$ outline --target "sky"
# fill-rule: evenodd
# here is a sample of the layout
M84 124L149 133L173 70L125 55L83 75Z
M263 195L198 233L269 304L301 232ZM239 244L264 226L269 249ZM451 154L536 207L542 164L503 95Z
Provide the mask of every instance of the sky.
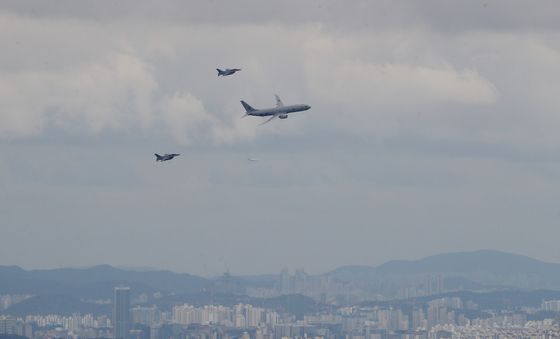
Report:
M0 264L30 268L77 267L105 264L133 267L154 267L201 275L277 273L284 268L323 273L343 265L378 265L392 259L416 259L439 253L488 249L519 253L550 262L560 262L560 132L560 4L557 0L527 1L508 0L438 1L247 0L161 1L4 1L0 2L0 190ZM242 118L241 99L258 108L274 107L277 93L285 104L309 104L312 109L259 127L260 117ZM175 160L156 164L153 153L181 153ZM233 76L217 78L216 68L243 68Z

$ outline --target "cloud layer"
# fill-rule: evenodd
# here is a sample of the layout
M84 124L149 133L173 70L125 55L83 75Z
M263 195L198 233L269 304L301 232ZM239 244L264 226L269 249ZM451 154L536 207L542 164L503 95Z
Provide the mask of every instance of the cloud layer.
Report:
M438 1L319 1L168 1L156 3L130 0L116 3L63 1L46 4L36 1L4 1L0 7L0 138L0 200L1 230L14 239L0 248L4 263L40 267L108 263L132 266L157 266L203 274L219 273L227 266L242 273L271 272L286 266L322 271L344 264L377 264L386 260L417 257L445 251L491 248L531 255L551 261L560 261L560 254L553 240L557 238L560 155L560 31L557 1L473 1L457 3ZM258 108L274 106L274 94L279 94L285 103L311 104L312 109L260 127L258 118L244 118L240 99ZM153 164L153 152L178 152L182 156L166 164ZM217 77L215 67L239 67L244 70L230 77ZM260 159L248 164L247 157Z

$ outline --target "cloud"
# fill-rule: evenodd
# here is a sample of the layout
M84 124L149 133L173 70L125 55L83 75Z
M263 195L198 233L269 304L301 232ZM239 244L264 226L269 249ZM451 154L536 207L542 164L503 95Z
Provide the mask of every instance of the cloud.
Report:
M158 86L147 65L135 56L124 54L113 54L95 62L59 70L36 70L16 72L3 72L0 77L0 134L5 137L24 137L40 135L50 128L60 129L70 133L98 133L102 130L129 131L133 126L143 128L149 126L152 120L152 98Z
M223 143L228 144L254 136L254 132L244 127L238 119L225 119L217 115L208 113L201 101L188 92L187 94L176 94L164 97L160 102L158 108L161 112L163 122L167 130L169 130L176 141L184 145L194 142L198 142Z
M83 21L119 22L126 20L142 22L147 20L154 21L220 25L236 25L250 22L263 24L272 23L280 23L295 24L311 22L321 22L335 29L360 29L366 26L378 29L389 29L396 30L406 27L431 26L438 30L452 32L484 28L491 30L527 28L558 28L557 12L558 6L556 0L542 0L537 4L521 0L477 0L461 2L444 2L437 0L420 1L408 0L396 2L385 0L372 1L366 0L355 0L352 7L339 0L321 0L309 1L287 0L277 1L241 0L234 3L225 1L183 0L168 0L155 3L146 1L124 0L114 3L95 2L81 3L70 0L62 0L52 4L36 1L4 0L1 7L4 11L25 16L62 19L67 18L76 18Z
M251 132L238 123L210 113L205 108L202 102L191 93L176 92L162 95L155 71L150 65L135 55L118 53L109 53L104 57L91 63L78 64L65 68L53 70L35 70L0 73L0 136L4 138L22 138L40 136L52 130L58 130L70 135L88 134L93 135L106 131L114 133L151 133L155 130L163 134L169 133L176 142L187 144L193 141L201 141L221 143L230 143Z
M493 104L497 97L497 91L494 85L484 78L475 70L466 69L459 71L449 67L435 68L418 65L389 63L385 64L373 64L358 60L343 60L338 63L327 67L323 64L315 64L309 71L309 78L313 80L312 87L317 90L319 94L331 100L350 102L368 102L375 106L389 106L398 107L414 105L418 106L438 104L456 103L461 104Z
M558 103L554 94L557 83L553 65L557 57L554 41L535 34L463 32L447 33L423 26L380 30L363 28L352 32L302 18L297 25L281 23L222 22L218 25L141 19L105 22L101 25L74 17L23 17L3 14L7 29L0 32L0 37L9 47L1 57L0 80L0 132L3 137L44 136L53 130L86 137L105 131L129 137L147 135L166 138L181 144L227 144L279 135L308 134L318 139L326 128L347 135L437 137L446 141L489 142L517 146L534 142L533 132L541 130L542 145L557 138L548 121L557 121L553 112ZM313 105L313 109L292 119L264 128L256 127L258 119L238 119L242 112L239 99L247 100L258 108L273 104L273 93L279 93L286 103L304 102ZM214 68L218 66L239 66L244 70L232 78L216 79ZM519 79L532 84L528 89ZM532 126L529 134L523 131Z
M496 102L497 90L494 84L480 74L476 68L454 65L454 61L448 56L433 49L433 35L428 32L403 32L360 34L350 37L326 34L319 29L314 38L309 40L305 47L305 65L306 77L309 81L308 88L327 100L339 102L367 103L374 107L398 107L446 104L488 105Z

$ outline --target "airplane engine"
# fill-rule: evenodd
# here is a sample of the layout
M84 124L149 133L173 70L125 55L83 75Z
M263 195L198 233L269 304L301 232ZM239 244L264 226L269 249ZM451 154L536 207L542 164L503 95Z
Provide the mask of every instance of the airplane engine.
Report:
M288 115L286 114L281 114L283 115L279 115L278 118L283 119L287 119L288 117Z

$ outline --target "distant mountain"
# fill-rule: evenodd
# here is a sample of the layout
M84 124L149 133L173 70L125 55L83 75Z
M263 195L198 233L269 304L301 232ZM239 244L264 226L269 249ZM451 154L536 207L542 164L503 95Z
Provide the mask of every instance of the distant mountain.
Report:
M344 282L336 285L335 297L344 296L350 291L356 295L352 300L377 299L378 295L389 297L434 294L443 290L452 291L466 290L485 291L501 289L522 288L560 290L560 264L547 263L524 256L495 251L476 251L435 255L414 261L391 261L377 267L363 266L344 266L326 274L304 277L300 280L289 280L296 286L306 280L308 287L333 282ZM248 287L271 288L278 285L279 275L232 276L227 273L219 277L208 279L188 274L181 274L163 270L119 269L106 264L88 268L70 268L35 270L25 270L16 266L0 266L0 294L29 294L44 298L65 296L70 299L63 299L69 309L76 307L86 309L91 306L77 303L93 299L112 299L114 286L123 284L131 287L133 299L144 293L149 296L148 303L164 303L191 302L219 300L225 303L250 301L259 303L272 302L271 299L252 299L244 295ZM21 307L34 308L33 303L49 299L29 299ZM309 292L309 288L294 289L290 292L306 293L325 301ZM310 301L306 300L300 304L305 309L312 308ZM156 292L162 292L164 298L160 300L151 297ZM440 276L445 288L438 288Z
M22 317L26 315L42 315L53 314L70 315L74 313L83 313L81 314L91 313L95 315L111 314L111 305L102 305L83 302L76 298L66 295L41 295L39 296L35 296L12 306L5 311L4 312L11 315Z
M201 277L188 274L182 274L164 270L146 271L126 270L120 269L107 265L101 265L83 269L67 269L69 268L46 270L33 270L28 272L33 276L45 280L57 281L67 283L89 283L115 281L126 283L134 282L143 284L162 291L175 291L192 292L201 290L208 284L208 280Z
M200 306L212 303L230 306L240 303L247 303L271 308L283 312L290 312L301 318L307 313L319 310L321 306L311 298L300 295L286 295L268 299L254 298L244 295L244 287L253 284L257 286L270 285L275 281L275 276L266 275L249 277L234 277L228 274L210 280L187 274L180 274L162 270L144 271L120 269L107 265L101 265L89 268L68 268L44 270L25 270L15 266L0 266L0 294L30 294L34 296L7 309L5 313L20 316L31 314L68 314L77 313L110 314L111 305L85 302L89 299L112 299L114 286L124 284L130 287L133 297L143 293L152 294L157 291L164 292L164 297L150 300L150 304L156 304L164 309L168 309L177 304L187 303Z
M399 281L431 275L440 275L446 278L462 278L468 284L491 286L518 287L545 288L560 289L560 264L547 263L525 256L495 251L483 250L481 251L450 253L431 256L415 261L391 261L377 267L361 266L347 266L339 268L325 275L341 281L362 283L385 281Z
M247 304L273 309L279 312L288 312L296 315L298 319L302 319L304 314L312 313L321 310L323 306L315 301L311 298L301 295L285 295L272 298L254 298L243 295L221 293L199 292L201 293L179 294L171 294L159 299L153 301L153 303L162 309L171 309L174 305L187 304L198 306L216 304L226 306L233 306L240 303ZM111 304L96 304L83 301L73 296L61 294L55 295L41 295L32 297L12 306L3 312L14 316L58 314L65 315L70 315L74 313L91 313L95 315L107 314L111 314Z
M169 271L135 271L118 269L108 265L100 265L89 268L68 268L44 270L31 270L27 271L15 266L0 266L0 293L21 294L62 294L79 296L83 298L112 298L112 291L114 286L121 284L129 285L135 294L156 292L155 291L182 293L192 293L201 291L209 286L210 280L188 274L180 274Z

